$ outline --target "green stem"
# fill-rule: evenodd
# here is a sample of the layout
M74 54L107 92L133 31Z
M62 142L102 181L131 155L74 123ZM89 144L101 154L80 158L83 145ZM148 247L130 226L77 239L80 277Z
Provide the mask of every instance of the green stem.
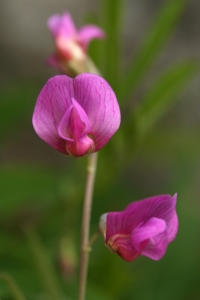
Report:
M23 294L20 289L17 285L13 278L8 274L3 272L4 273L0 273L0 279L4 280L7 284L9 286L10 290L12 293L13 297L17 300L26 300L25 296Z
M30 244L30 246L35 257L35 261L36 261L39 272L43 281L44 286L49 296L49 299L54 300L58 300L64 299L63 294L59 285L59 282L47 253L37 233L30 229L31 230L26 230L25 232Z
M78 300L84 300L85 298L86 285L88 268L89 254L90 250L89 241L90 221L91 215L92 199L93 195L94 183L96 171L97 161L97 153L93 153L88 156L88 158L87 179L86 184L85 194L83 208L81 234L81 254L80 267L79 288L79 293Z

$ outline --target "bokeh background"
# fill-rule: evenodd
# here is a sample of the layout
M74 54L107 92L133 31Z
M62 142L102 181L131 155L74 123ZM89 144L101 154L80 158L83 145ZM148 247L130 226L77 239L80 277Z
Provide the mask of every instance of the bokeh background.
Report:
M78 28L88 21L95 21L108 30L107 41L93 41L89 51L105 77L116 91L122 110L122 125L117 134L99 154L99 163L95 189L91 229L91 234L98 226L99 216L108 211L122 210L129 202L158 194L167 193L171 194L178 193L177 209L180 223L179 232L175 241L170 245L164 258L157 263L142 256L132 263L123 262L120 257L109 252L100 237L94 244L89 269L87 299L122 300L162 300L169 299L173 300L200 299L200 263L199 259L200 241L200 184L200 115L200 74L198 70L200 55L200 2L196 0L174 0L174 3L180 3L181 11L169 32L165 38L165 24L163 24L163 34L165 42L154 55L133 92L123 98L119 86L126 78L126 69L135 56L135 66L144 42L148 37L149 28L165 6L172 1L156 0L97 1L63 0L26 1L22 0L9 1L1 0L0 5L0 38L1 44L0 97L0 158L1 162L0 175L0 276L0 300L9 300L14 299L5 274L11 275L28 300L56 299L56 293L65 295L62 299L76 299L77 292L81 211L85 180L86 158L75 159L61 155L40 140L33 131L31 120L33 110L38 93L47 80L58 72L46 65L45 60L54 50L54 45L46 24L47 17L55 13L70 12ZM172 99L164 108L162 119L160 113L151 127L141 137L134 117L129 116L129 111L136 109L168 67L182 61L191 61L196 68L186 80L176 90L176 94L170 94ZM118 5L119 24L114 21L115 9ZM162 92L167 95L173 81L172 79ZM112 54L121 61L113 62ZM119 45L116 56L113 47ZM112 33L113 28L118 28L117 34Z

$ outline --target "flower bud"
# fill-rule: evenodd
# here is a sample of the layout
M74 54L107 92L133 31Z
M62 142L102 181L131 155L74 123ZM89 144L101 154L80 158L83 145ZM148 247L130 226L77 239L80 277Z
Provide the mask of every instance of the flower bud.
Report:
M87 50L89 42L93 39L103 39L105 36L104 32L98 27L94 25L88 25L83 27L79 30L77 30L71 17L67 12L62 15L53 15L48 19L47 24L50 30L54 40L55 44L55 54L51 55L47 60L48 64L59 69L66 74L72 76L74 72L74 74L89 72L89 68L91 64L87 54Z

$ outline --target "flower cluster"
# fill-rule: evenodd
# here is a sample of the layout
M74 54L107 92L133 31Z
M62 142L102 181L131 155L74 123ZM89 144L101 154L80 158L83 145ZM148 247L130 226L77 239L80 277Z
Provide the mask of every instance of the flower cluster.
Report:
M121 118L119 106L114 91L104 79L97 75L87 73L83 73L74 78L67 77L66 75L59 75L52 78L46 83L38 96L33 116L33 125L36 132L47 144L64 154L76 156L82 156L100 150L110 139L118 129L120 124ZM166 251L168 244L172 242L177 234L178 226L178 220L176 212L176 194L172 197L169 195L160 195L131 203L123 212L111 212L101 216L99 227L104 237L106 246L127 261L135 260L140 255L144 255L154 260L158 260L162 258ZM55 41L56 49L56 53L49 58L49 63L57 67L68 74L72 63L76 70L81 70L85 70L85 64L87 60L87 47L89 42L94 38L104 38L105 34L101 29L96 26L90 25L84 27L78 31L75 26L69 14L65 12L64 16L54 15L48 19L48 25Z

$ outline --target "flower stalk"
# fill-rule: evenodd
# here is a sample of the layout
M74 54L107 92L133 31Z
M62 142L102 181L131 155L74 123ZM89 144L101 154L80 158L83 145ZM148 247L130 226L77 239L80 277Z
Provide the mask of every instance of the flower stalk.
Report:
M89 241L88 246L91 247L95 241L100 235L100 231L98 229L91 237Z
M90 221L91 217L92 198L93 198L94 183L96 171L97 162L97 158L98 154L97 153L93 153L88 156L87 178L83 208L82 220L81 243L81 257L80 262L79 293L78 300L84 300L85 298L86 285L88 268L89 254L90 250L91 250L89 242Z

